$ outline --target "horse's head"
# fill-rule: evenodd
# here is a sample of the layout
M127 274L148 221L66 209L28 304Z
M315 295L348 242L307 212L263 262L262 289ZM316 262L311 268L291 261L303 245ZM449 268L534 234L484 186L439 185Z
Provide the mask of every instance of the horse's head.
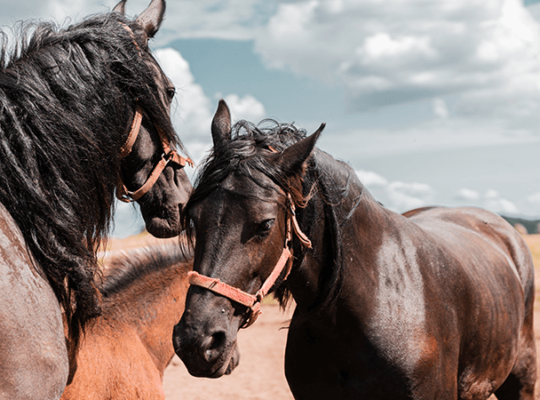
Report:
M129 25L124 25L124 28L147 67L152 82L148 82L148 86L152 88L153 98L133 99L132 110L127 127L129 132L121 147L121 170L117 193L119 199L126 202L135 201L139 203L148 232L158 237L172 237L181 232L180 211L187 201L192 188L184 169L185 164L192 161L178 155L174 149L177 139L170 120L170 108L175 92L174 85L163 72L149 51L147 43L159 29L165 12L165 2L161 0L152 0L150 6ZM126 0L122 0L112 11L123 15Z
M231 140L231 124L229 111L225 103L221 101L212 124L214 150L204 169L192 197L186 206L184 215L194 230L196 244L193 273L190 278L191 286L187 295L185 311L173 334L174 348L193 376L218 377L230 372L238 363L237 331L255 318L261 297L282 281L290 268L287 237L291 235L291 207L302 204L303 200L301 179L306 162L311 154L321 129L309 137L298 141L303 135L297 136L288 148L279 139L267 137L261 133L259 137L239 136Z

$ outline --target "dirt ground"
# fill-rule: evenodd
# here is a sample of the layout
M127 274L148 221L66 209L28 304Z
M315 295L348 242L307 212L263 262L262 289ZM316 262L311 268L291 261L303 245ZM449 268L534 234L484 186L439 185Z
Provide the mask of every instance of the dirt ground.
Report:
M234 400L293 400L284 375L284 355L287 332L286 325L292 314L292 310L283 313L277 305L267 304L262 307L263 313L254 325L248 329L240 331L238 340L241 357L240 364L231 375L216 379L195 378L190 376L183 364L176 356L165 372L163 385L167 400ZM136 248L142 245L158 245L166 242L144 235L121 240L111 240L110 247L113 252L120 250ZM540 235L526 235L525 239L531 249L535 263L537 293L540 289ZM535 325L537 348L540 352L540 296L537 295L535 310ZM537 387L536 398L540 400L540 388ZM540 372L540 353L537 364Z

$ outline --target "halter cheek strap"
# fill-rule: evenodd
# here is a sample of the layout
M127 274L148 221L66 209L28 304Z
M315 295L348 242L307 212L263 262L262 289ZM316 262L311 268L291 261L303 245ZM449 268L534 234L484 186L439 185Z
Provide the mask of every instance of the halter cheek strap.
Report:
M285 246L280 257L271 274L264 282L260 289L253 295L222 282L217 278L212 278L202 275L195 271L188 272L189 284L202 287L247 307L248 309L247 317L241 328L246 328L252 325L261 313L260 307L262 299L266 296L284 270L286 266L288 267L282 280L286 280L290 272L292 263L288 263L292 257L292 254L288 247L288 243L292 241L292 232L294 231L304 246L311 248L311 242L307 237L300 229L296 217L295 208L289 193L288 196L289 208L291 212L287 220L287 229Z
M194 271L188 272L189 284L199 286L219 294L247 307L248 309L248 316L241 328L246 328L252 325L261 313L260 308L261 302L278 278L292 256L291 252L288 248L284 248L280 258L271 274L265 281L260 289L253 295L222 282L217 278L211 278L200 274ZM286 273L284 279L285 281L290 271L290 267Z
M171 162L176 164L181 167L185 167L186 163L193 168L193 161L189 158L185 158L181 156L174 150L170 146L170 142L166 134L160 127L156 125L163 149L163 153L161 159L155 167L145 183L137 190L133 192L129 191L119 175L117 185L116 196L120 201L128 203L138 200L152 188L167 165ZM143 115L143 108L138 104L135 113L127 139L120 149L120 159L124 158L129 155L137 138L140 131ZM131 29L123 23L121 23L124 29L128 31L138 52L140 57L143 57L140 48Z
M152 188L167 165L172 162L183 168L187 164L193 167L193 163L191 159L180 156L175 150L171 149L169 139L162 129L156 126L160 138L164 153L162 154L161 159L155 167L145 183L137 190L133 192L128 191L120 176L117 185L116 195L119 200L128 203L138 200ZM142 107L138 104L128 136L125 143L120 149L120 158L126 157L131 151L140 131L143 112Z

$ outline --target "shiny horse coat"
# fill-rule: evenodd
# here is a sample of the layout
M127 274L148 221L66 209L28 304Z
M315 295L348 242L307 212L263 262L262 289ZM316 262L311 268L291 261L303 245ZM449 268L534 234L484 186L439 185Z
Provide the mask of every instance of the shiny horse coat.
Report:
M521 236L499 216L477 208L423 208L400 215L385 208L370 195L350 167L314 147L322 128L308 137L288 125L265 129L242 122L232 130L227 106L221 102L213 122L214 148L199 176L196 187L185 209L196 242L194 271L254 294L275 265L285 242L288 194L292 195L300 228L312 240L312 249L306 248L293 236L294 259L289 277L274 286L275 294L283 304L290 293L297 304L288 334L285 363L286 376L295 399L486 399L493 393L500 399L533 399L536 376L536 356L533 329L534 275L531 255ZM245 307L206 289L193 286L188 291L185 311L173 334L174 348L194 376L219 377L236 358L236 333L247 315Z

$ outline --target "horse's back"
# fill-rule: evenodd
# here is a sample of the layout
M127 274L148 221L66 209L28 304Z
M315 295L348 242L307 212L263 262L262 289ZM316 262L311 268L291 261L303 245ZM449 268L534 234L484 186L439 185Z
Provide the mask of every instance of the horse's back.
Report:
M46 278L40 274L39 267L32 265L32 260L27 250L20 230L2 204L0 206L0 399L59 399L68 379L69 366L60 305Z
M499 399L514 398L532 398L536 376L536 354L533 328L534 286L534 267L531 254L525 242L516 230L501 217L481 209L465 208L426 208L411 211L403 214L417 225L426 235L441 251L449 255L442 264L448 269L434 287L444 295L440 309L452 307L456 317L454 326L447 320L443 322L449 332L454 328L459 337L452 350L459 353L458 380L460 398L467 399L498 389L496 393Z
M478 247L490 243L494 251L500 251L508 256L509 265L514 267L523 286L525 296L529 297L534 294L534 268L531 255L527 245L519 233L506 221L501 217L483 209L468 207L451 208L439 207L427 207L409 211L403 214L406 217L426 231L438 236L448 243L449 247L456 246L462 246L464 240L472 241L472 244Z

